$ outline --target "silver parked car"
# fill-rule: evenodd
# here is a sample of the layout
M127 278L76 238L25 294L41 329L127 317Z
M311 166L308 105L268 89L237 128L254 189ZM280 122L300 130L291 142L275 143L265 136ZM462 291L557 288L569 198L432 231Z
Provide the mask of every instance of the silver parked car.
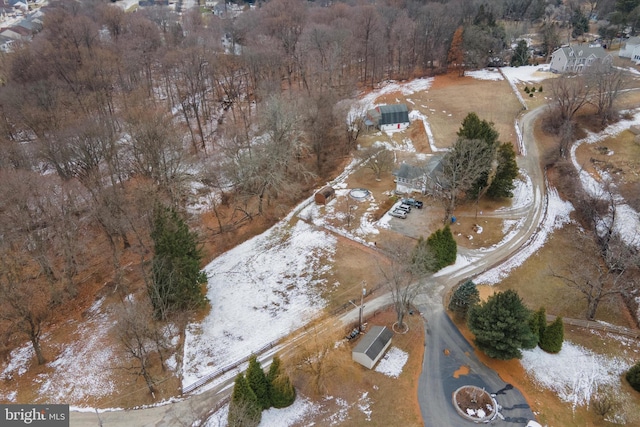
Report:
M407 216L407 212L403 210L395 209L394 210L389 212L389 216L390 215L397 218L405 219Z

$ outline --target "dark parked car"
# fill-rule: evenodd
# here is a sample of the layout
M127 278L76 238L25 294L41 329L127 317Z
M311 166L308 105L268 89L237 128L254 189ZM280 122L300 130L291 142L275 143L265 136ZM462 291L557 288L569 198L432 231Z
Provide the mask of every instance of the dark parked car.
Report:
M421 209L423 206L423 202L421 201L419 201L413 198L405 198L407 199L402 199L402 204L404 204L415 207L419 209Z

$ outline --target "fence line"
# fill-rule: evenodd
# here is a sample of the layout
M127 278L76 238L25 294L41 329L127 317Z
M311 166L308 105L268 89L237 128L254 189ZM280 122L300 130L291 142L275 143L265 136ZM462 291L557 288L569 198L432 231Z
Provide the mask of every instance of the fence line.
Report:
M563 323L574 326L582 327L587 329L591 329L623 335L635 339L640 339L640 330L636 330L619 326L603 324L598 322L580 319L566 318L563 317ZM553 315L547 315L547 320L552 322L557 317Z

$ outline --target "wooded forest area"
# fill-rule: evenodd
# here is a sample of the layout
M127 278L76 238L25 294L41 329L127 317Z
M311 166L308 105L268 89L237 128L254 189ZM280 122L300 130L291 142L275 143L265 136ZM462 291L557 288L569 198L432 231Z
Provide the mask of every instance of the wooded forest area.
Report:
M455 31L464 27L465 67L486 67L496 56L508 62L513 42L536 25L547 31L543 44L547 55L559 44L561 30L572 26L572 11L606 14L615 10L615 1L568 4L539 0L463 1L308 2L297 0L271 0L231 18L216 16L196 8L179 15L163 7L153 7L127 13L107 2L61 0L46 6L43 30L1 57L0 211L0 354L5 354L21 340L30 339L40 363L45 361L39 342L46 323L70 310L71 301L86 305L103 282L124 295L145 285L153 250L153 211L158 202L182 214L193 228L213 241L257 216L274 219L335 170L343 158L355 149L364 113L353 107L356 93L389 79L400 80L446 72ZM203 193L208 198L217 227L205 229L190 208ZM619 23L635 19L633 7Z

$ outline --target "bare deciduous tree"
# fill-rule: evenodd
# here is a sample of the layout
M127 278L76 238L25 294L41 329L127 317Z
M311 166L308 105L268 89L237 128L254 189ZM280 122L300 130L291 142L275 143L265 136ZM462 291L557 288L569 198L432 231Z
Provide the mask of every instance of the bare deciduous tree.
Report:
M382 173L390 171L395 163L395 154L382 145L374 145L358 152L359 157L362 159L362 166L370 170L374 173L375 178L378 182L381 178Z
M128 358L134 361L133 365L123 368L143 378L151 394L155 399L155 380L152 374L154 355L154 349L160 359L162 370L166 369L164 363L165 357L164 353L169 346L165 335L153 318L151 306L147 300L137 301L126 299L117 313L117 323L115 329L116 336Z
M492 163L493 157L491 150L487 150L487 144L481 140L471 140L459 138L450 151L446 153L432 178L433 182L427 186L427 191L433 196L442 201L445 209L444 223L448 221L454 210L460 197L466 194Z
M589 102L597 108L597 115L601 118L601 123L604 127L612 120L616 118L617 112L615 108L615 104L620 95L622 90L626 87L627 81L627 76L626 71L612 66L611 64L599 62L587 68L586 72L587 81L593 92L590 97Z
M551 110L550 115L552 119L552 127L559 133L560 137L559 152L562 157L567 157L569 144L573 141L573 119L575 115L589 100L591 93L591 88L586 83L584 76L563 74L558 78L552 80L551 89L553 96L550 106Z
M599 253L592 239L587 234L575 239L576 246L576 253L580 254L581 258L579 262L570 261L569 273L563 274L552 272L552 276L561 279L570 287L582 293L587 303L586 315L587 320L595 320L596 312L601 302L607 298L622 294L636 286L634 279L628 272L638 264L638 257L634 251L628 250L610 251L610 255L616 259L597 258L585 262L583 253ZM581 266L575 269L577 265Z
M424 280L430 272L425 266L429 264L427 259L432 256L426 245L414 248L409 248L405 245L396 244L392 246L384 251L389 255L389 264L378 264L380 270L385 281L387 289L390 291L396 313L398 328L401 330L405 329L404 318L415 298L421 291L424 287Z

